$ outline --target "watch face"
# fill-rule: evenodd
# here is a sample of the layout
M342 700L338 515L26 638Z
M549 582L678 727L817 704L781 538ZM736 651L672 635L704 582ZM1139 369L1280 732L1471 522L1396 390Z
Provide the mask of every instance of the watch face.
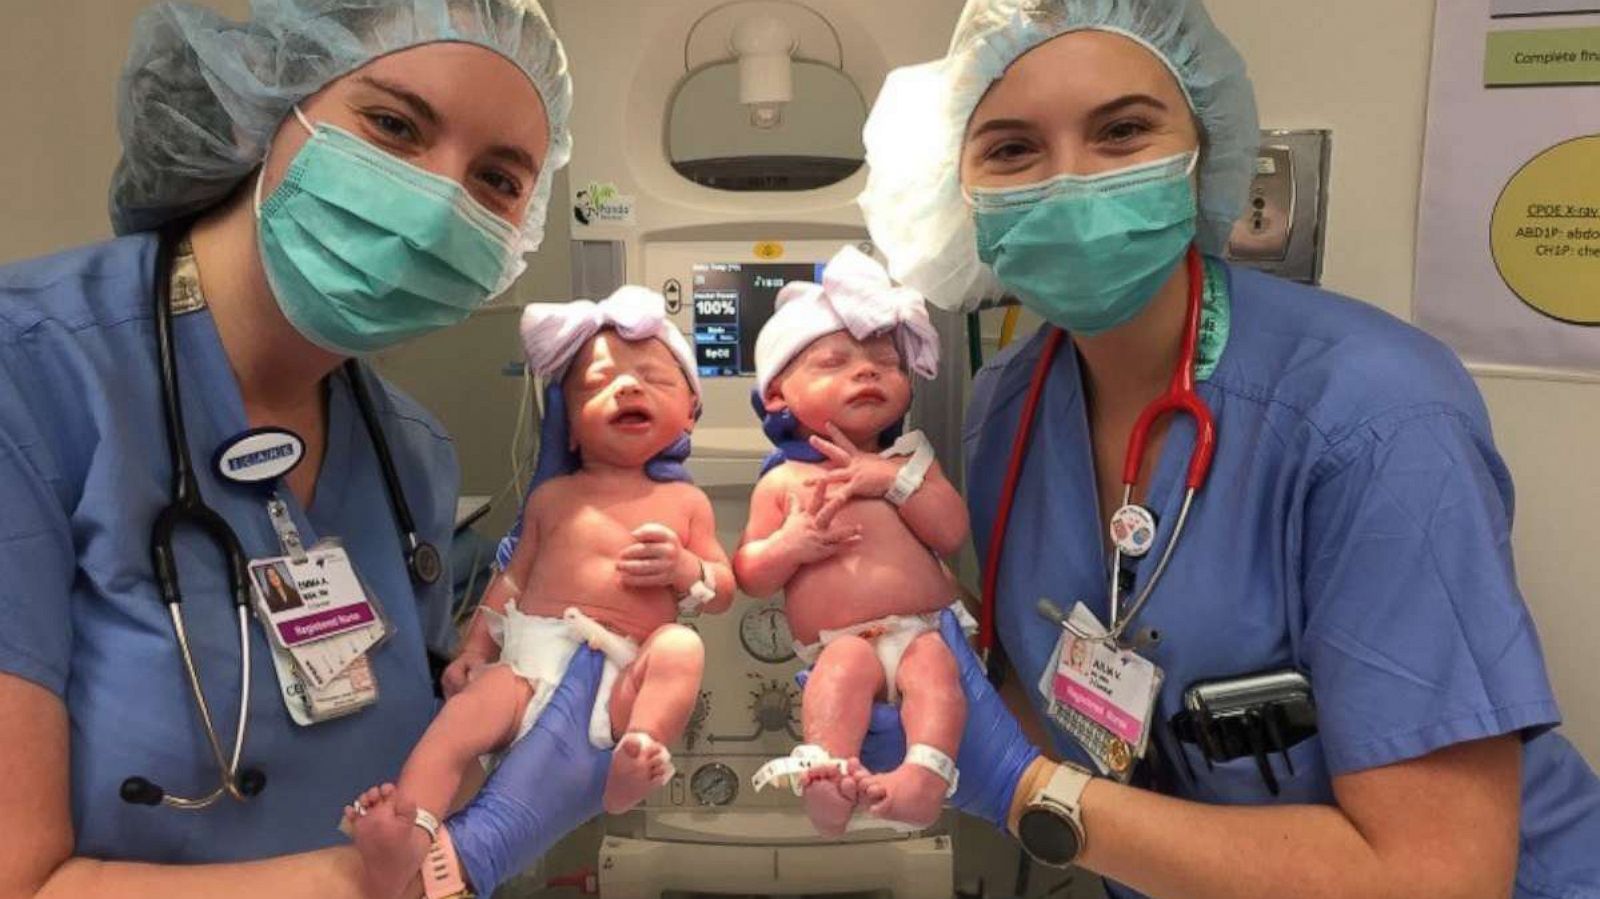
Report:
M1070 821L1055 812L1043 809L1030 809L1021 816L1018 823L1018 836L1022 847L1039 863L1054 867L1067 867L1076 859L1081 848L1080 836Z

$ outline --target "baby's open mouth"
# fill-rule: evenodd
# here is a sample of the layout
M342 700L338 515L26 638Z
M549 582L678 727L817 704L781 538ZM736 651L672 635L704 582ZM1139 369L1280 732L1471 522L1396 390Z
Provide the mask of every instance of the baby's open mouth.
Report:
M887 401L887 395L882 390L872 387L860 389L847 400L848 405L867 404L879 404Z
M624 428L646 428L653 422L653 418L647 411L640 409L626 409L613 414L608 423L612 425Z

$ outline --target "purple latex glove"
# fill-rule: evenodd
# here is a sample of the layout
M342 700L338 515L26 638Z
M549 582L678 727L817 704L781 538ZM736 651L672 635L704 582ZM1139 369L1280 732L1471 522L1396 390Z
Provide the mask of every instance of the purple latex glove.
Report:
M1024 735L1020 726L986 676L985 668L971 649L957 617L947 608L940 615L940 633L958 663L958 676L969 708L956 761L960 776L958 788L948 804L1004 830L1014 793L1028 767L1041 753ZM902 762L907 745L897 706L875 702L860 754L862 764L876 773L891 770ZM796 677L803 690L810 671L802 671Z
M508 750L501 762L472 801L445 822L463 868L476 894L487 897L507 878L528 867L567 834L600 813L612 752L594 748L589 739L589 725L604 664L604 655L585 646L579 648L567 672L533 729Z

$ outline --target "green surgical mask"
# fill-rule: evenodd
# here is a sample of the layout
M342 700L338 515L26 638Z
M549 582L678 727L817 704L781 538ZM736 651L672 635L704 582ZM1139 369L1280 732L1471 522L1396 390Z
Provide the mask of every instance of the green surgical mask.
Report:
M255 188L261 254L271 288L283 313L300 334L327 350L348 356L371 353L458 323L509 287L524 268L516 228L474 201L459 183L413 166L345 131L325 123L313 127L297 107L294 114L313 136L294 158L280 186L262 203L260 179Z
M1089 337L1114 329L1139 315L1181 262L1196 235L1197 205L1191 176L1199 154L1193 152L1096 176L1065 175L1022 187L971 190L980 258L993 269L1001 284L1030 309L1054 325Z

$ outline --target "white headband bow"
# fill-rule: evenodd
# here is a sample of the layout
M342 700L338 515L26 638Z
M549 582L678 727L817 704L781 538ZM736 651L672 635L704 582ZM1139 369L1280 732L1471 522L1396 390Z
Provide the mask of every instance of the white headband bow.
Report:
M758 388L764 395L773 378L808 345L830 333L845 330L859 341L890 330L908 368L923 379L932 379L938 374L939 336L929 317L922 295L912 288L895 286L884 267L852 245L839 251L823 270L822 283L793 282L785 286L777 297L775 313L758 338L756 353Z
M657 338L671 350L696 396L700 396L700 387L693 350L675 324L667 317L664 298L654 291L635 285L625 285L603 301L577 300L565 303L540 303L526 305L521 321L520 330L524 349L531 372L547 380L554 380L562 376L583 345L603 329L610 327L628 342Z

